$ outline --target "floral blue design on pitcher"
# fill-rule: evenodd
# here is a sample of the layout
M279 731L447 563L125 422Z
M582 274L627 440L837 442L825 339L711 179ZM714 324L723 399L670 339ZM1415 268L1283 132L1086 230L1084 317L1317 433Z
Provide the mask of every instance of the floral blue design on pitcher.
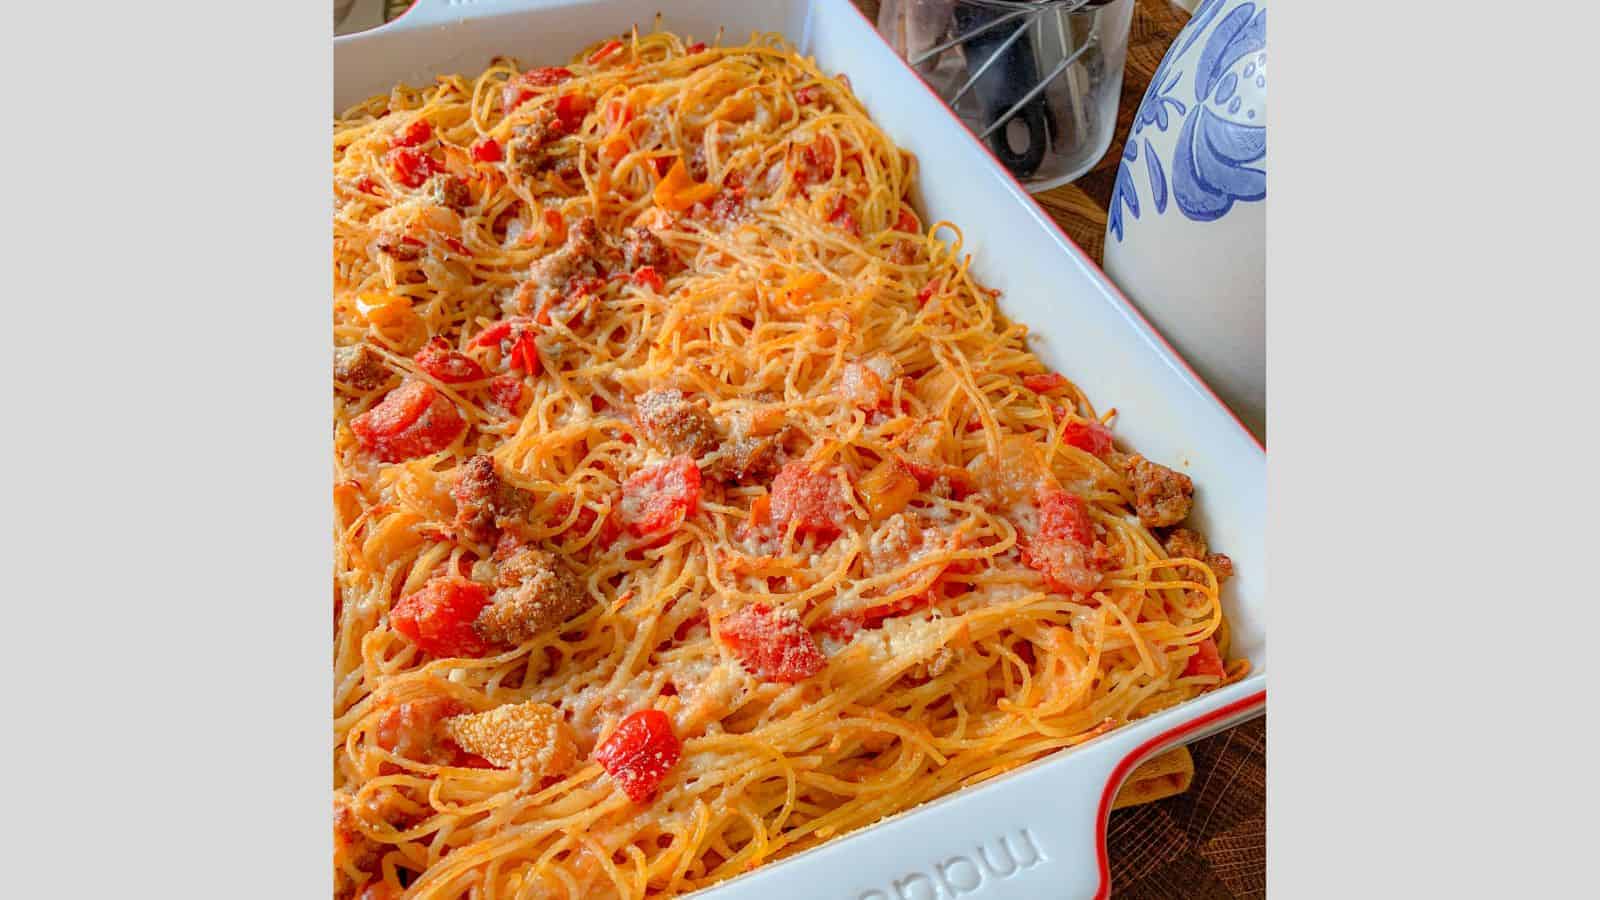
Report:
M1211 221L1223 217L1236 202L1255 202L1266 198L1265 168L1254 165L1266 156L1265 119L1252 101L1265 87L1265 3L1241 2L1226 11L1229 0L1206 0L1154 73L1130 130L1113 188L1107 226L1120 243L1124 234L1124 211L1137 220L1142 211L1135 175L1141 154L1152 214L1163 215L1170 203L1193 221ZM1176 121L1181 123L1167 162L1147 133L1165 135ZM1192 99L1188 104L1180 86L1187 78ZM1198 55L1186 55L1204 37Z

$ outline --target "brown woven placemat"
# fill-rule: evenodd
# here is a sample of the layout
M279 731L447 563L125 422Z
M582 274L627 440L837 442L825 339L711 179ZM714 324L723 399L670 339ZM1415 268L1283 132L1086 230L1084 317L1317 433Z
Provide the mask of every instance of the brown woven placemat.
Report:
M1115 897L1145 900L1233 900L1265 897L1265 720L1264 716L1190 745L1195 765L1195 778L1188 792L1165 800L1111 813L1107 841Z

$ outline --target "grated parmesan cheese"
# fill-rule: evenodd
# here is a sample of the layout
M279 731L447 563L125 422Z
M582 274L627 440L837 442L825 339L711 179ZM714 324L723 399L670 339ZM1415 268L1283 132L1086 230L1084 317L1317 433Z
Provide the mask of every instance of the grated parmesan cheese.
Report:
M947 641L953 627L949 619L937 618L899 617L885 620L880 628L864 630L855 635L851 643L860 647L874 659L892 661L897 664L908 665L931 657Z

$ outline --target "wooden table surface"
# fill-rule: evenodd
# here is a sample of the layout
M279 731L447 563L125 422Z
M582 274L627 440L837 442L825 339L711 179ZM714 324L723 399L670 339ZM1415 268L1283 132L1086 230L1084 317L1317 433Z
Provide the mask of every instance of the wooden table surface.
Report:
M1114 894L1120 900L1239 900L1265 897L1265 720L1264 716L1190 745L1196 769L1193 784L1183 795L1111 813L1107 839ZM1034 196L1075 242L1099 262L1102 257L1105 222L1119 155L1142 95L1167 49L1189 16L1168 0L1136 0L1115 136L1105 156L1088 172L1070 184ZM875 21L879 0L854 0ZM408 4L402 0L385 0L401 10Z

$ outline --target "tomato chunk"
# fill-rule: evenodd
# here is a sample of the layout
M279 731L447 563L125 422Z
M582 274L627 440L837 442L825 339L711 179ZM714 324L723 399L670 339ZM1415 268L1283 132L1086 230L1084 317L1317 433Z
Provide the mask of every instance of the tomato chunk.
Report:
M420 381L407 381L386 396L382 402L353 419L350 426L360 445L386 462L397 462L434 453L447 447L465 428L465 423L451 401L430 384Z
M543 368L537 349L536 340L538 329L536 321L527 317L515 316L493 323L468 342L469 347L478 348L500 345L512 368L520 369L533 376L539 375Z
M485 137L474 143L471 147L471 158L478 162L498 162L504 158L503 150L497 141L492 138Z
M918 223L914 214L907 207L901 207L894 225L893 230L897 231L915 233L919 232Z
M649 265L640 267L631 276L633 283L650 287L654 292L661 293L664 287L664 283L661 277L654 267Z
M798 89L795 94L796 102L801 105L807 105L816 102L822 95L822 90L819 84L811 84Z
M509 337L512 329L520 321L526 323L527 320L517 317L496 321L477 335L468 343L468 347L488 347L500 343Z
M543 223L550 239L558 243L566 240L566 226L564 218L560 211L553 209L546 209L542 215Z
M1039 521L1037 532L1022 543L1021 554L1024 564L1042 574L1052 590L1085 594L1098 586L1099 576L1090 564L1089 552L1094 540L1094 533L1083 499L1059 488L1047 487L1040 490L1037 501Z
M555 107L556 115L565 131L575 131L582 122L590 109L591 101L587 96L580 94L564 94L558 98Z
M1086 547L1059 540L1055 541L1030 541L1022 547L1022 559L1025 564L1043 575L1051 590L1069 593L1088 593L1099 585L1099 577L1090 567Z
M507 411L514 414L519 407L523 394L522 377L511 374L504 374L491 379L489 387L491 396L495 402Z
M542 363L538 353L534 335L532 331L527 331L518 337L513 345L511 354L512 366L521 369L531 376L538 376L542 371Z
M951 496L961 499L972 493L976 488L974 479L970 472L963 468L946 464L927 465L912 459L903 457L899 460L915 478L919 489L928 490L936 485L940 478L944 478L949 487Z
M351 426L358 439L371 450L378 438L395 434L412 425L419 420L437 394L436 390L424 382L409 380L385 396L381 402L352 420Z
M470 708L456 699L444 696L434 696L400 703L387 710L378 723L374 736L378 746L405 758L433 765L489 767L489 763L476 755L464 751L447 736L439 726L444 719L472 712Z
M822 138L818 138L805 146L802 152L803 162L795 177L802 185L832 177L837 155L832 142Z
M530 84L541 87L552 86L570 78L574 75L570 70L563 67L541 67L526 72L522 77Z
M415 355L414 360L423 371L435 378L446 383L458 383L476 381L485 377L485 372L477 362L464 354L453 350L444 338L434 337Z
M797 534L809 533L825 539L837 536L841 530L841 523L851 509L832 468L813 473L805 461L797 460L785 465L773 481L771 507L773 521L782 529L794 526Z
M432 135L431 125L424 119L416 119L409 123L392 141L392 145L396 147L415 147L428 141Z
M442 170L441 164L425 153L410 147L399 147L390 151L386 157L398 180L407 188L417 188L422 186L428 178Z
M537 94L521 77L510 79L502 88L502 101L505 113L509 114L524 102Z
M836 200L827 217L828 222L855 236L859 237L860 233L859 227L850 209L848 196L841 194Z
M676 528L697 510L701 493L701 474L692 457L681 455L635 474L624 483L620 511L622 521L636 537L663 534Z
M1067 423L1063 430L1063 440L1069 445L1098 457L1102 457L1113 448L1113 440L1110 430L1098 422L1083 422L1073 421Z
M472 625L489 601L487 589L483 585L458 577L446 576L432 579L417 591L401 599L390 612L389 619L391 626L424 652L434 657L481 657L493 648L480 637Z
M864 618L861 612L829 616L818 623L818 628L822 633L839 642L847 642L864 627Z
M717 638L733 650L743 664L751 673L764 680L788 683L798 682L815 674L824 666L825 660L814 639L793 610L773 608L763 603L755 603L740 609L722 622Z
M537 94L534 88L544 88L553 86L571 78L573 74L570 70L560 67L544 67L531 70L521 75L512 78L502 87L502 99L505 111L509 113L523 102Z
M1040 491L1039 501L1040 521L1039 538L1049 540L1060 539L1087 546L1093 543L1094 534L1085 503L1078 495L1056 488L1046 488Z
M1226 676L1226 669L1214 639L1209 637L1197 645L1197 652L1189 658L1182 674L1185 677L1197 675L1212 676L1221 678Z
M594 752L594 757L633 802L642 803L650 799L667 773L678 761L681 755L681 743L673 731L670 719L661 710L647 709L626 716L614 731Z
M838 392L846 400L862 410L871 411L888 411L892 409L893 392L882 376L871 367L857 362L847 363L841 374Z
M1048 371L1048 373L1024 375L1021 380L1024 386L1035 393L1048 393L1065 387L1068 383L1067 379L1058 373Z

